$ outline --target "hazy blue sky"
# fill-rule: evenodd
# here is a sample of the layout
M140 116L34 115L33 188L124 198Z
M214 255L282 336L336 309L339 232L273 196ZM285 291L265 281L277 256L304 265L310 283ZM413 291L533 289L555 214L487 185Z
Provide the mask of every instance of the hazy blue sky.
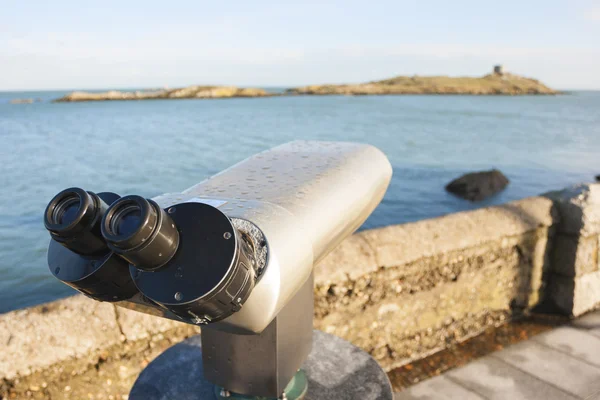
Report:
M484 75L497 63L503 63L510 71L537 78L557 88L577 88L600 89L600 1L585 0L557 1L548 0L494 1L426 1L299 1L294 3L266 0L227 1L66 1L0 0L0 90L71 88L148 87L187 85L195 83L276 86L332 82L357 82L403 74Z

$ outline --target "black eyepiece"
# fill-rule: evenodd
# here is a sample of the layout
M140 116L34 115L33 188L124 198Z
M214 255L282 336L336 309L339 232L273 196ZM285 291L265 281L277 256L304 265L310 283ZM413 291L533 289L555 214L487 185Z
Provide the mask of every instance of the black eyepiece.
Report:
M164 210L159 207L155 202L136 195L123 197L111 205L106 212L101 224L101 232L108 244L109 248L139 269L150 271L156 270L168 262L176 252L179 244L179 234L174 223Z
M69 195L60 201L54 209L52 213L52 222L56 224L68 225L75 221L76 217L81 205L81 201L80 201L78 196L73 195Z
M78 188L69 188L57 194L49 203L44 214L44 224L54 240L76 253L83 255L99 255L107 252L108 248L100 232L100 222L104 213L108 208L107 204L94 193Z
M135 205L131 205L121 209L116 213L111 222L111 230L117 234L125 236L130 236L137 231L142 221L141 218L141 209Z

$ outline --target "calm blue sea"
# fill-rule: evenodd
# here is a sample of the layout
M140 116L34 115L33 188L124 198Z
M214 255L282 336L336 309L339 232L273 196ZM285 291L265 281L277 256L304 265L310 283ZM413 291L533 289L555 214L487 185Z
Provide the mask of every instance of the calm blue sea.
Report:
M293 139L311 139L367 142L379 147L388 155L394 167L393 182L383 202L362 228L368 228L417 220L513 200L593 179L600 171L600 92L580 92L553 97L405 96L371 97L291 97L256 99L198 100L53 104L48 100L61 96L63 92L0 93L0 307L0 313L69 295L72 290L56 281L47 271L46 250L48 239L41 217L47 201L62 188L78 186L94 191L114 191L122 195L135 193L150 197L165 192L180 191L256 152ZM463 173L493 167L501 169L512 181L502 194L482 203L472 204L446 194L444 184ZM10 98L42 98L42 102L31 104L9 104Z

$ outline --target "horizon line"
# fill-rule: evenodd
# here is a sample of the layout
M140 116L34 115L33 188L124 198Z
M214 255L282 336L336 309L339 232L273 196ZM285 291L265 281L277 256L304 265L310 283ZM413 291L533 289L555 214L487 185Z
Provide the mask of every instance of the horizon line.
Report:
M290 89L304 86L321 85L332 85L355 84L353 83L311 83L313 84L291 85L245 85L223 84L199 84L181 85L145 86L134 87L130 86L118 86L103 87L72 88L56 88L34 89L0 89L0 93L15 93L38 92L64 92L87 91L105 91L116 90L121 91L144 90L163 90L183 88L193 86L210 86L221 87L234 86L240 88L276 89ZM595 88L551 88L560 91L600 91L600 87Z

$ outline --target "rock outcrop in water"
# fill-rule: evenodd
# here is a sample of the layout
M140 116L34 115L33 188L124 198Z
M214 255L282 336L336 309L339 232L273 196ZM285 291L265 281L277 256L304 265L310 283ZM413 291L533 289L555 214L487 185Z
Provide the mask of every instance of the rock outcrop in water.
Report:
M11 104L30 104L34 103L34 99L30 98L16 98L18 99L13 99L8 102Z
M464 199L475 202L483 200L503 190L508 185L509 181L504 174L498 170L494 169L489 171L476 172L466 174L452 181L446 186L446 190L451 193Z
M359 84L325 85L314 85L290 89L286 90L286 94L305 95L388 95L411 94L453 94L476 95L554 95L560 93L542 84L537 80L506 73L494 73L479 77L417 76L400 76L389 79Z
M230 86L190 86L182 88L154 90L152 91L136 91L132 92L124 91L88 92L76 91L68 94L61 98L54 100L54 102L74 102L97 101L134 100L175 99L190 99L231 98L254 97L266 97L272 95L262 89L254 88L241 88Z

